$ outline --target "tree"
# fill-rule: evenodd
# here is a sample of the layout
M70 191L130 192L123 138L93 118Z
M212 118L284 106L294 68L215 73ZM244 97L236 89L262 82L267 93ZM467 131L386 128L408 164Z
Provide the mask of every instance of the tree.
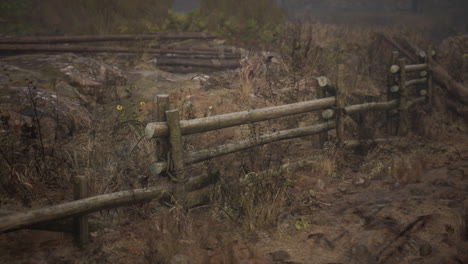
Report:
M168 10L172 4L173 0L79 0L68 1L60 0L33 0L33 7L34 12L31 14L35 22L53 33L64 34L102 34L136 32L140 33L150 31L166 19Z

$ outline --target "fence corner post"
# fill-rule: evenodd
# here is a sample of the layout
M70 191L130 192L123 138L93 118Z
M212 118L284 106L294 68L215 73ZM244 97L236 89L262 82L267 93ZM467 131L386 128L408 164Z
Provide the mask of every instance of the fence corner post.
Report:
M432 69L433 59L433 49L431 44L430 46L429 44L426 58L427 70L427 101L430 107L432 106L433 100L433 73Z
M403 58L398 60L399 65L400 69L399 88L399 100L398 107L399 112L398 135L401 136L405 136L408 132L409 126L407 98L406 81L407 78L406 73L406 60L407 59Z
M340 149L343 145L344 141L344 132L345 108L347 91L344 82L344 65L340 64L338 67L338 79L336 87L336 106L337 110L336 117L336 123L337 145Z
M83 247L89 243L89 236L88 215L82 215L74 218L74 233L76 241L79 247ZM75 176L73 179L73 184L74 200L83 199L87 197L87 185L85 176Z

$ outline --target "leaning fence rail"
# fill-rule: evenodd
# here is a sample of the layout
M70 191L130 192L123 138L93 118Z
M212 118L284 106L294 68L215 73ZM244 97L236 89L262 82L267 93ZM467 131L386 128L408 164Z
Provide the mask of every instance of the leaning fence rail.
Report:
M409 129L409 108L418 103L431 102L432 90L432 73L429 66L432 58L427 58L427 64L406 65L405 59L398 60L398 53L393 52L392 62L388 79L387 102L374 102L345 106L346 91L343 84L343 66L339 65L338 82L334 84L326 77L319 77L319 99L279 106L270 107L189 120L179 120L179 110L171 109L168 95L160 95L156 97L157 112L155 117L156 121L148 124L145 131L146 137L155 139L157 160L152 170L156 176L164 171L171 171L175 185L182 185L185 192L201 189L217 181L218 175L204 175L190 178L184 173L185 167L199 162L277 141L325 133L330 130L337 129L337 147L354 147L364 142L357 140L344 141L344 116L371 111L386 111L389 121L395 119L399 122L388 122L389 134L405 136ZM170 199L175 194L170 192L178 189L167 185L119 192L86 198L82 177L76 179L75 196L78 200L47 207L0 217L0 232L15 230L44 222L75 216L78 240L83 243L87 242L88 231L86 214L104 209L144 202L156 199L165 200ZM256 140L243 140L188 153L183 152L183 136L273 119L298 114L312 112L322 110L322 123L310 126L283 130L259 136ZM293 169L315 163L313 159L282 165ZM206 195L202 194L187 202L188 206L206 202ZM419 97L410 98L407 88L411 86L424 86L419 88ZM425 78L409 79L408 72L419 72ZM391 137L386 139L368 140L374 142L385 142L398 140L399 138ZM327 139L321 136L321 140Z

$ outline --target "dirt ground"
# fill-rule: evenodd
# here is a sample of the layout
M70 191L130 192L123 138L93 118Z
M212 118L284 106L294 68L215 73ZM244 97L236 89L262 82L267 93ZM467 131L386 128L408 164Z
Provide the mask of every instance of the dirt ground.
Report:
M365 164L388 159L389 153L384 151L339 171L336 177L316 176L312 168L305 168L294 173L294 191L300 202L290 214L283 217L275 230L244 232L227 220L204 222L205 212L193 213L192 225L202 233L210 233L197 242L187 240L186 251L173 258L171 263L369 263L468 263L468 235L467 231L468 197L468 137L465 133L455 131L439 142L423 141L409 144L413 139L397 146L383 146L382 149L397 148L401 150L401 145L407 146L401 155L406 160L405 151L425 153L426 157L420 170L411 170L408 176L396 177L374 170L364 174ZM148 263L148 231L152 230L151 219L126 219L114 227L93 235L93 242L82 249L75 248L71 234L54 232L23 230L0 235L0 263ZM356 155L350 151L342 155L346 161L356 160Z

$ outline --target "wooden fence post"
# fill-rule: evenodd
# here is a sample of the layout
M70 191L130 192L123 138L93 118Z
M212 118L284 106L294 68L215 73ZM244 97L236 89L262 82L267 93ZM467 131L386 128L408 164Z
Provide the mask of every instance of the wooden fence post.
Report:
M397 83L396 80L396 74L390 71L388 72L387 81L387 101L390 101L395 99L398 98L398 93L394 91ZM396 125L395 115L394 115L392 110L388 110L387 113L387 131L389 135L396 135L396 131L397 123ZM398 61L399 53L398 51L392 51L391 62L390 66L397 65Z
M74 218L74 228L76 241L79 247L84 247L89 241L89 232L88 219L87 215L83 215ZM75 176L73 180L74 188L74 200L78 200L83 199L87 197L87 191L86 176Z
M157 111L156 116L156 122L165 122L166 120L166 111L169 110L169 95L164 94L162 95L157 95L156 98ZM168 149L169 145L168 140L167 138L162 137L156 139L156 152L157 162L169 161L168 160Z
M427 71L427 101L430 107L432 106L433 100L433 74L432 70L433 56L433 52L432 45L429 45L426 57Z
M406 60L407 59L403 58L398 60L399 68L400 68L399 93L399 103L398 107L399 112L398 135L400 136L404 136L408 133L409 125L407 101L407 92L405 83L407 78L406 73Z
M338 67L338 79L336 87L336 106L337 110L336 117L336 124L337 146L342 148L344 140L344 128L345 110L344 110L346 102L346 88L344 82L344 65L340 64Z
M184 168L184 152L183 147L182 136L180 128L180 123L179 110L170 110L166 111L166 117L169 130L169 137L171 158L174 170L176 180L180 182L185 182L184 172L183 174Z
M319 85L318 89L317 90L317 99L327 98L327 90L331 84L329 82L328 78L324 77L321 77L317 78ZM319 134L319 140L321 148L323 148L325 144L328 140L328 132L326 131ZM327 121L327 119L322 115L320 115L320 120L322 123Z

